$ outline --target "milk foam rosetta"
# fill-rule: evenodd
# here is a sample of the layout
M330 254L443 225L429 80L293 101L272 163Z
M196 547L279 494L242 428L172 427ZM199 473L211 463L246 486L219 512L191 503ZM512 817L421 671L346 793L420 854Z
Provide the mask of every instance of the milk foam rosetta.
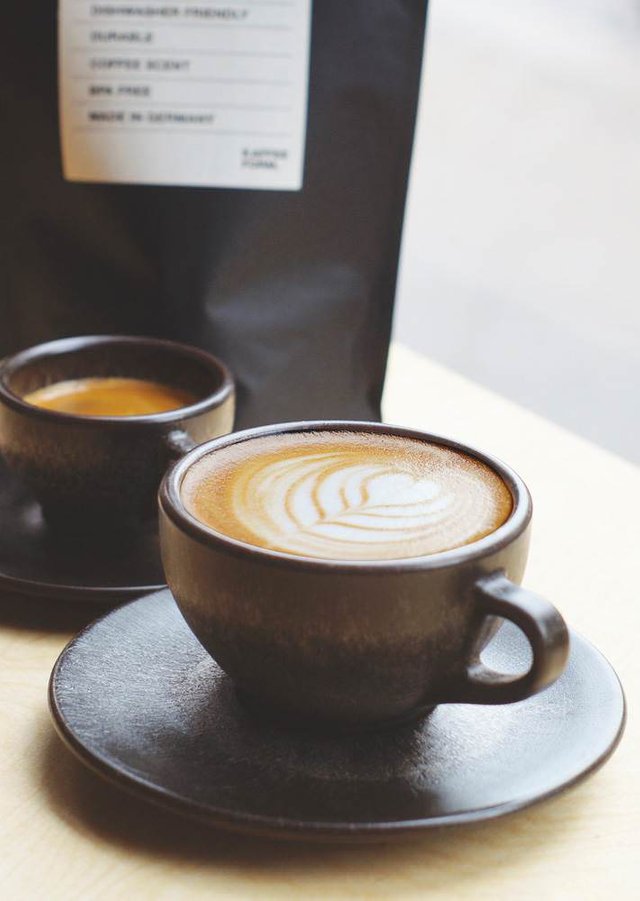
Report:
M187 511L212 529L250 544L292 554L339 560L392 559L428 555L468 544L497 529L508 517L513 506L510 492L500 477L489 467L470 456L436 444L389 435L336 432L309 432L260 437L223 448L200 459L187 472L182 483L182 498Z

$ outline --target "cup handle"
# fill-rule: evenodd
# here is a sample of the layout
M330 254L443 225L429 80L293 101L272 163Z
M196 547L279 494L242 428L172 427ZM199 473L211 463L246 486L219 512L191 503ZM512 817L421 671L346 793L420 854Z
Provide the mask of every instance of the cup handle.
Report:
M182 457L196 446L197 442L195 442L187 432L181 429L173 429L164 436L165 445L172 460L176 461Z
M541 597L511 582L501 570L480 578L475 584L475 593L480 615L499 616L512 622L520 628L530 643L533 654L533 660L529 671L520 675L507 675L488 668L478 659L471 663L461 681L456 684L446 702L482 704L501 704L517 702L541 691L553 683L564 672L569 652L569 636L567 627L561 615L553 605Z

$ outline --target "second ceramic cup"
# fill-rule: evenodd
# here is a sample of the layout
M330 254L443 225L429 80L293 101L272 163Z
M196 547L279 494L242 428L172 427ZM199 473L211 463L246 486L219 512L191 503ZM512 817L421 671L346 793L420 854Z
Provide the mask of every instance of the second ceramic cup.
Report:
M199 442L229 433L233 427L235 390L232 377L226 366L212 355L191 346L149 338L98 335L63 339L32 347L0 362L0 450L8 466L30 489L41 504L48 520L69 526L108 527L136 524L155 514L155 494L168 464ZM59 381L106 377L131 378L155 381L188 393L196 399L187 406L155 414L124 416L83 416L42 408L25 400L25 395Z

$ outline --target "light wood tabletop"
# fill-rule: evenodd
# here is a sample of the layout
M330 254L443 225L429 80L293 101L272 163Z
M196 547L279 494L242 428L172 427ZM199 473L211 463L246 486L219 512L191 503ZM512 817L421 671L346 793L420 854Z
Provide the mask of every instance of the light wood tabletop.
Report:
M524 583L556 603L573 628L591 640L614 665L623 683L631 710L623 742L604 768L579 785L550 800L503 819L430 831L411 838L379 845L333 846L279 843L217 832L149 805L108 785L77 762L56 737L47 710L46 691L50 670L71 633L92 617L4 597L0 606L0 897L8 899L293 899L464 899L587 899L640 897L640 749L635 706L640 697L640 600L639 547L640 474L635 467L396 344L392 349L385 401L385 420L459 438L495 454L517 469L531 488L535 506L532 551Z

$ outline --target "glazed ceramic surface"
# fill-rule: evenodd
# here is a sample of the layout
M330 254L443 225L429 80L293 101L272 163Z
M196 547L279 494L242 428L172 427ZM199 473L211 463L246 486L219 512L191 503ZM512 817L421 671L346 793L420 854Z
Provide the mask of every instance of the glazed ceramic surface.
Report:
M532 502L524 482L509 467L484 453L439 436L374 423L308 422L275 425L237 433L199 446L176 464L164 479L160 491L160 541L165 577L188 624L219 664L256 703L269 706L277 717L333 723L348 728L364 728L411 718L437 703L450 702L497 704L518 701L550 685L563 670L568 654L568 630L553 605L521 586L528 550ZM363 562L319 559L264 549L212 531L187 512L181 500L180 484L190 466L206 454L259 436L282 436L285 452L287 434L318 431L392 435L450 447L485 463L497 472L512 494L514 510L496 531L470 544L430 556ZM525 632L534 650L533 665L510 680L482 665L478 654L497 626L497 616L512 620Z
M155 493L168 464L193 444L229 432L233 425L234 389L230 373L218 359L196 348L150 338L111 336L88 336L58 340L23 351L0 362L0 450L9 468L18 475L40 502L47 517L59 528L72 523L81 529L90 518L93 527L102 519L119 526L155 516ZM111 376L137 378L162 382L191 393L198 399L192 405L163 413L129 417L81 416L40 408L22 400L23 396L47 385L63 380Z
M56 664L50 683L50 701L55 723L63 739L84 763L115 783L161 805L202 819L214 826L272 836L341 841L378 840L431 827L479 820L513 812L565 789L600 766L612 752L621 736L625 713L623 693L615 673L596 649L574 633L571 637L571 656L566 671L551 688L520 703L502 706L443 705L420 722L381 732L336 736L277 728L259 721L239 703L232 683L196 640L182 618L168 590L126 604L92 625L69 644ZM504 627L484 653L488 664L507 673L526 668L530 652L520 632L510 625Z

